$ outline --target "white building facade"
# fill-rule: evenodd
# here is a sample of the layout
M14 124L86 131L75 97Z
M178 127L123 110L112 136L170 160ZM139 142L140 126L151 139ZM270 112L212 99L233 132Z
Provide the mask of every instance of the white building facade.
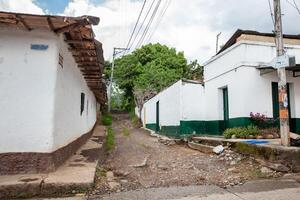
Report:
M0 174L7 174L52 171L64 162L68 157L74 153L81 144L89 137L96 122L97 114L97 97L87 82L88 80L78 66L78 63L70 50L70 46L65 40L65 34L58 34L50 30L46 30L38 28L29 31L12 27L2 26L0 30L0 111L0 129L1 133L0 138ZM42 20L45 16L34 16ZM26 25L30 26L30 21L28 20ZM24 16L25 21L28 16ZM53 23L57 22L53 18Z
M219 135L227 128L241 126L246 126L251 124L250 113L260 113L265 115L269 118L277 119L279 117L278 92L278 79L276 70L272 69L269 63L276 55L276 49L273 35L251 31L246 31L238 30L219 52L219 53L204 64L204 77L203 86L193 92L198 95L191 94L188 98L189 103L184 103L183 107L188 105L191 108L186 111L192 113L197 113L197 115L189 116L185 119L181 118L175 125L180 127L179 135L188 133L207 134ZM290 108L290 126L292 132L300 133L300 78L298 77L300 68L298 66L286 68ZM284 43L287 54L296 58L296 63L300 63L300 36L294 35L285 35ZM149 129L155 125L149 126L148 116L144 122ZM176 109L174 105L168 109ZM164 125L162 120L160 126L163 127ZM163 117L160 112L159 118ZM164 134L163 128L160 133ZM172 102L176 101L174 96ZM181 125L185 122L186 126ZM183 111L175 111L179 113ZM170 118L170 116L165 117Z

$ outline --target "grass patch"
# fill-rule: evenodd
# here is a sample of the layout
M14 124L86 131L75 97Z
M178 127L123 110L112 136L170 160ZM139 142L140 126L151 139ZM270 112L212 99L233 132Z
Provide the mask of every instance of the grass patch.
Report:
M268 178L268 175L260 171L262 170L259 169L255 169L249 172L251 173L249 174L251 178Z
M114 150L113 149L115 145L115 135L111 127L108 127L107 132L106 138L105 149L108 151Z
M106 126L111 126L112 124L112 115L108 113L103 113L101 120L102 124Z
M122 135L126 137L130 135L129 129L127 128L123 128L122 131Z
M247 155L256 155L258 154L257 150L255 146L244 143L236 143L235 148L238 153L246 154Z
M105 169L101 167L97 167L96 170L96 177L106 177L106 170Z
M139 122L140 122L138 117L136 116L135 111L133 108L129 113L130 119L131 119L131 123L135 126L139 126Z

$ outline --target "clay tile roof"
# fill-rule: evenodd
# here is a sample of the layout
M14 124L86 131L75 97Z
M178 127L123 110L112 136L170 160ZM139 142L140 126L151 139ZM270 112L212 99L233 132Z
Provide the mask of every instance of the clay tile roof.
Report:
M65 34L65 42L69 44L69 48L85 79L89 87L94 93L97 99L101 103L106 103L106 87L102 80L102 76L104 64L102 44L95 39L95 35L92 28L92 25L98 25L100 20L98 17L90 16L73 17L49 15L41 15L29 14L6 12L0 12L0 27L13 27L29 31L36 30L46 30L51 31L57 34Z
M249 30L244 30L238 29L225 44L218 52L217 54L221 53L222 52L237 42L237 40L242 34L251 35L264 36L271 37L275 37L275 34L273 33L265 33ZM300 39L300 35L294 35L284 34L283 37L289 39Z

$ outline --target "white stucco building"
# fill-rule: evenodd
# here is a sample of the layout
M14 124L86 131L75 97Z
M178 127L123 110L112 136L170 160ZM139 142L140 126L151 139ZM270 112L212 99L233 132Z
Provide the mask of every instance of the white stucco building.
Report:
M157 131L160 126L159 131L164 134L169 134L166 130L170 127L178 132L172 131L172 135L177 135L190 133L207 134L221 134L225 128L239 126L245 126L250 124L250 112L263 114L270 118L278 118L278 80L276 70L272 69L269 63L276 55L276 50L273 34L254 32L256 31L248 31L238 30L215 56L208 60L204 65L204 80L202 85L198 85L196 89L185 94L181 92L172 91L176 84L180 84L183 82L178 82L144 104L145 115L141 118L146 127ZM300 80L299 75L300 69L299 65L294 66L286 69L290 103L290 123L291 131L300 133ZM284 35L284 39L285 49L288 55L295 56L296 63L300 63L300 35ZM162 101L167 95L174 96L163 105ZM159 112L156 113L155 105L159 101ZM180 99L188 98L187 104ZM188 107L185 114L182 110L184 107ZM166 113L162 109L173 110ZM159 120L154 120L157 113Z
M103 59L101 42L95 41L91 25L98 25L99 18L86 16L80 17L45 16L0 12L0 124L0 174L5 174L52 171L64 162L89 137L96 122L97 114L97 104L105 102L106 92L101 79Z

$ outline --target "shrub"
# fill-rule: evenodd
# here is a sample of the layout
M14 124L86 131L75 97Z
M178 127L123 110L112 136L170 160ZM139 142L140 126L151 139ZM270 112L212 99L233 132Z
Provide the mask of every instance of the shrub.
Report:
M246 138L251 135L254 136L256 136L260 134L260 133L259 129L256 126L250 125L246 127L241 127L229 128L225 130L223 134L226 139L228 139L232 137L232 135L234 135L238 138Z
M267 128L278 127L279 123L279 119L275 119L267 118L264 114L256 113L255 114L251 112L250 115L251 120L252 124L258 127L259 128L263 129Z
M107 126L111 126L112 124L112 118L111 114L107 113L104 113L102 116L101 121L103 125Z
M114 148L115 142L115 138L114 133L111 127L110 126L107 130L106 139L105 145L105 149L108 151L110 151Z

